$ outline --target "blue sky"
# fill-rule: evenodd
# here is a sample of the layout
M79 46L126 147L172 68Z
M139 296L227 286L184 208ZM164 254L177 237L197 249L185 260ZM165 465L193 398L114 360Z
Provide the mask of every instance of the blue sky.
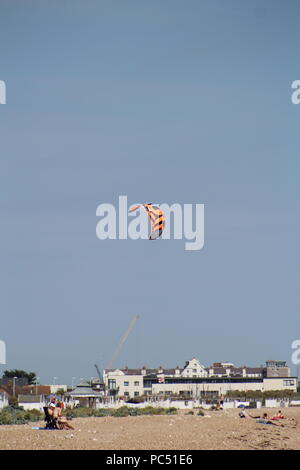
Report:
M95 376L94 363L103 368L112 355L120 337L134 313L141 316L114 366L175 366L194 356L206 365L227 359L238 365L258 365L271 358L290 360L292 340L299 338L299 166L299 141L300 107L291 103L291 82L300 78L299 53L299 1L255 0L251 2L208 0L45 1L1 1L0 17L0 79L7 83L7 105L0 105L0 175L1 191L0 306L1 318L0 337L7 343L7 367L34 370L43 382L71 383L71 378ZM96 207L103 202L117 204L119 195L128 195L128 202L205 203L205 247L199 252L185 252L183 241L101 241L96 238Z

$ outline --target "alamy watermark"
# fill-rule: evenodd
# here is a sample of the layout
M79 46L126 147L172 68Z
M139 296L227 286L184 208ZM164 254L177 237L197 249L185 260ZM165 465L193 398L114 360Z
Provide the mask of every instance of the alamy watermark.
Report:
M292 349L294 350L292 354L291 359L292 364L297 365L297 366L300 365L300 340L294 340L291 346Z
M4 341L2 340L0 340L0 364L6 364L6 345Z
M6 104L6 83L2 80L0 80L0 104Z
M117 209L113 204L105 203L98 205L96 212L96 216L101 217L96 227L96 235L99 240L112 239L116 239L123 240L128 238L133 240L142 239L149 239L149 218L146 211L140 207L132 211L128 211L134 204L128 207L127 200L127 196L119 196L119 203ZM159 210L162 211L164 219L164 227L161 234L161 238L169 240L172 238L178 240L186 239L185 250L189 251L200 250L204 247L204 204L183 204L175 203L171 205L165 203L155 205L155 207L159 206Z
M300 80L295 80L294 82L293 80L291 87L294 91L291 96L291 100L293 104L300 104Z

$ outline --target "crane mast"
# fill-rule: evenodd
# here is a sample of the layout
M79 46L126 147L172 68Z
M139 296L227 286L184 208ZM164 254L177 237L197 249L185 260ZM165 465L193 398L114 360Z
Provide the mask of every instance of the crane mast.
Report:
M102 375L97 364L94 364L95 367L100 381L101 384L103 381Z

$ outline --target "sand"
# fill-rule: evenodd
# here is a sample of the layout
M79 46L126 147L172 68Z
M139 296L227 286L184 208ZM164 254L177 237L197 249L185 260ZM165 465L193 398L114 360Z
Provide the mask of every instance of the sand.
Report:
M258 424L253 419L242 419L238 417L239 410L205 411L206 417L191 415L181 412L177 415L161 416L143 416L116 418L111 417L99 418L80 418L74 419L69 423L75 427L75 431L55 431L33 430L31 426L44 426L43 422L20 425L0 425L0 450L7 450L22 449L29 450L47 450L51 449L70 450L100 449L113 450L181 450L218 449L222 450L233 449L245 450L256 449L282 450L287 449L300 449L300 408L295 408L283 409L285 416L296 419L296 423L287 420L283 420L284 427L280 427ZM256 415L266 411L272 416L278 410L251 410L251 414Z

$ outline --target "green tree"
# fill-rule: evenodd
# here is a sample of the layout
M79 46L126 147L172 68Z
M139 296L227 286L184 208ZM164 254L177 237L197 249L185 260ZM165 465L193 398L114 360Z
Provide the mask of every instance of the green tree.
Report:
M3 374L3 378L13 379L15 377L20 378L24 378L28 379L28 384L30 385L34 385L36 382L37 378L35 373L33 372L27 372L23 370L13 369L15 370L5 370Z

